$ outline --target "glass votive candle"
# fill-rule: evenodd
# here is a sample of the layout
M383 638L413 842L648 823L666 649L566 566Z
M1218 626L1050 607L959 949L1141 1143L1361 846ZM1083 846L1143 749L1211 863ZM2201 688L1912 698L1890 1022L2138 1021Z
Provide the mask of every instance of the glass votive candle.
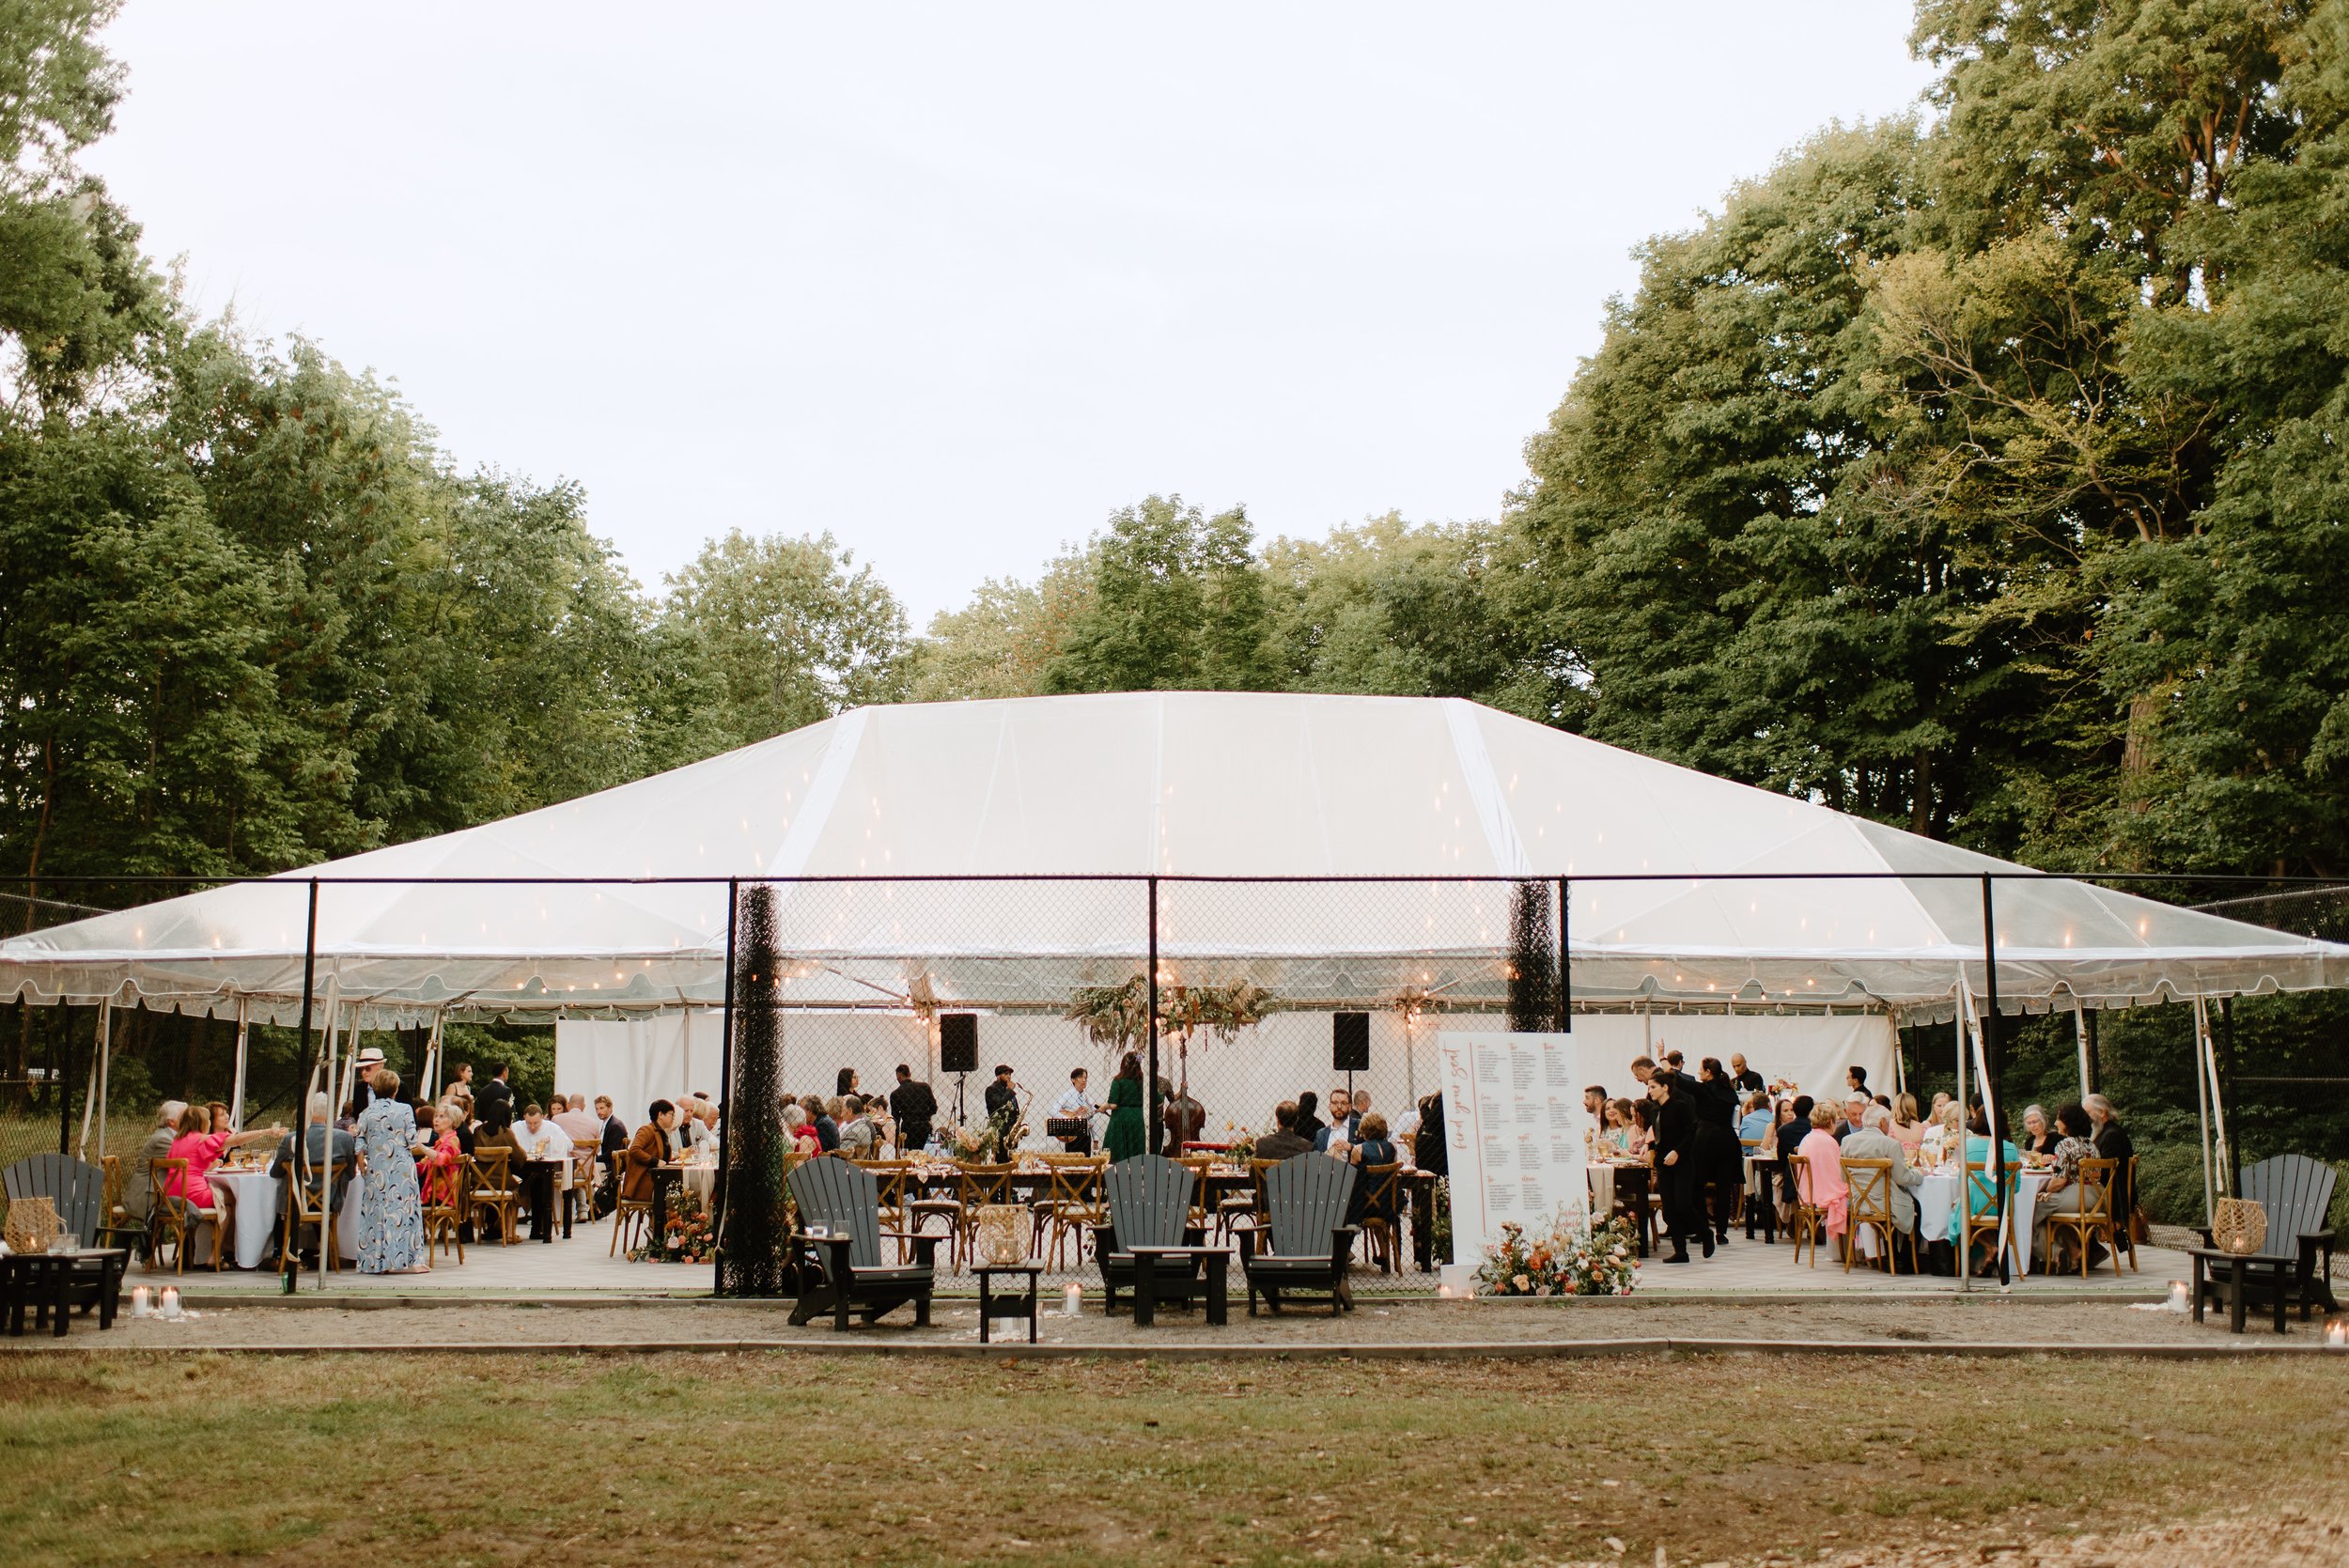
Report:
M1063 1315L1073 1318L1081 1315L1083 1293L1081 1283L1071 1281L1066 1286L1064 1294Z
M2349 1318L2334 1318L2326 1321L2324 1326L2323 1344L2328 1350L2349 1351Z
M180 1293L176 1287L164 1286L161 1294L161 1317L166 1321L178 1321L181 1315Z
M2184 1281L2170 1281L2169 1286L2168 1306L2171 1312L2183 1314L2188 1312L2191 1308L2189 1284Z
M131 1295L130 1310L132 1318L146 1318L152 1315L153 1309L148 1287L143 1284L133 1286Z

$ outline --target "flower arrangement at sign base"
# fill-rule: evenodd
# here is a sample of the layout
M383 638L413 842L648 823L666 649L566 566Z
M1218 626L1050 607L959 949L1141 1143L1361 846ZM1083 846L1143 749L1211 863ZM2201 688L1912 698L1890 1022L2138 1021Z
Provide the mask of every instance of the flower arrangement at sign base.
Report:
M1501 1241L1488 1247L1476 1275L1479 1293L1496 1296L1563 1296L1630 1295L1636 1281L1636 1241L1627 1222L1617 1219L1596 1227L1586 1226L1561 1213L1539 1233L1529 1236L1523 1225L1504 1223Z
M715 1260L716 1239L709 1218L696 1193L680 1186L667 1195L663 1234L630 1250L630 1261L708 1265Z

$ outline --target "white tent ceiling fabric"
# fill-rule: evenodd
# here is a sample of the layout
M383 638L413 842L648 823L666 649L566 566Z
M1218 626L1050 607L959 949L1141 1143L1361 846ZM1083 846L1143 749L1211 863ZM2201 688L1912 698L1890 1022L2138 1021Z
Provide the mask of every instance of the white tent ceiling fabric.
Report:
M1883 1007L1906 1023L1949 1018L1960 979L1985 990L1981 874L1997 873L1998 991L2008 1011L2310 989L2349 984L2349 949L2049 877L1794 799L1711 777L1454 699L1225 693L1135 693L869 707L682 768L537 812L250 883L220 887L0 942L0 996L230 1012L245 997L257 1021L290 1022L300 1012L310 878L319 878L316 990L332 979L368 1028L456 1017L629 1016L723 1001L729 877L770 878L786 1005L1052 1009L1077 986L1117 984L1139 970L1147 943L1147 876L1159 876L1160 963L1178 983L1248 977L1293 1008L1381 1007L1423 992L1439 1007L1500 1004L1515 877L1571 879L1573 984L1577 1004ZM1349 877L1391 883L1186 879Z

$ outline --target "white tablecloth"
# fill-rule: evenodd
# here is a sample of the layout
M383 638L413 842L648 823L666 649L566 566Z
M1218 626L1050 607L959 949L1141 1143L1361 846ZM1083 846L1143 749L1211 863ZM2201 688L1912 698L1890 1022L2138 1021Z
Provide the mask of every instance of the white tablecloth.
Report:
M215 1171L207 1177L212 1188L232 1191L232 1256L238 1267L257 1268L279 1222L281 1178L258 1172L228 1172ZM337 1220L337 1252L345 1259L356 1259L357 1253L360 1181L354 1175L350 1181ZM200 1248L197 1255L210 1256Z
M1926 1241L1953 1241L1958 1228L1954 1219L1961 1178L1955 1172L1926 1174L1916 1192L1920 1231ZM2027 1172L2019 1175L2015 1202L2009 1213L2008 1250L2012 1274L2017 1278L2028 1276L2030 1260L2030 1219L2036 1200L2048 1178L2046 1173ZM1986 1192L1989 1178L1982 1178Z

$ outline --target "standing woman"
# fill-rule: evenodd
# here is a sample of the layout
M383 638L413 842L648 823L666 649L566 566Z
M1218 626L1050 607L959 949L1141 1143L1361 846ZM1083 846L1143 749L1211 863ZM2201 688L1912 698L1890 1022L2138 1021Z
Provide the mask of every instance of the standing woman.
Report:
M386 1068L378 1070L371 1079L372 1097L357 1119L353 1131L362 1180L357 1267L366 1274L419 1273L428 1271L417 1173L411 1144L415 1128L412 1110L396 1097L400 1083L397 1074Z
M1107 1102L1111 1111L1103 1143L1112 1162L1119 1162L1145 1152L1146 1129L1143 1106L1144 1087L1138 1053L1128 1052L1122 1058L1116 1077L1110 1085Z

